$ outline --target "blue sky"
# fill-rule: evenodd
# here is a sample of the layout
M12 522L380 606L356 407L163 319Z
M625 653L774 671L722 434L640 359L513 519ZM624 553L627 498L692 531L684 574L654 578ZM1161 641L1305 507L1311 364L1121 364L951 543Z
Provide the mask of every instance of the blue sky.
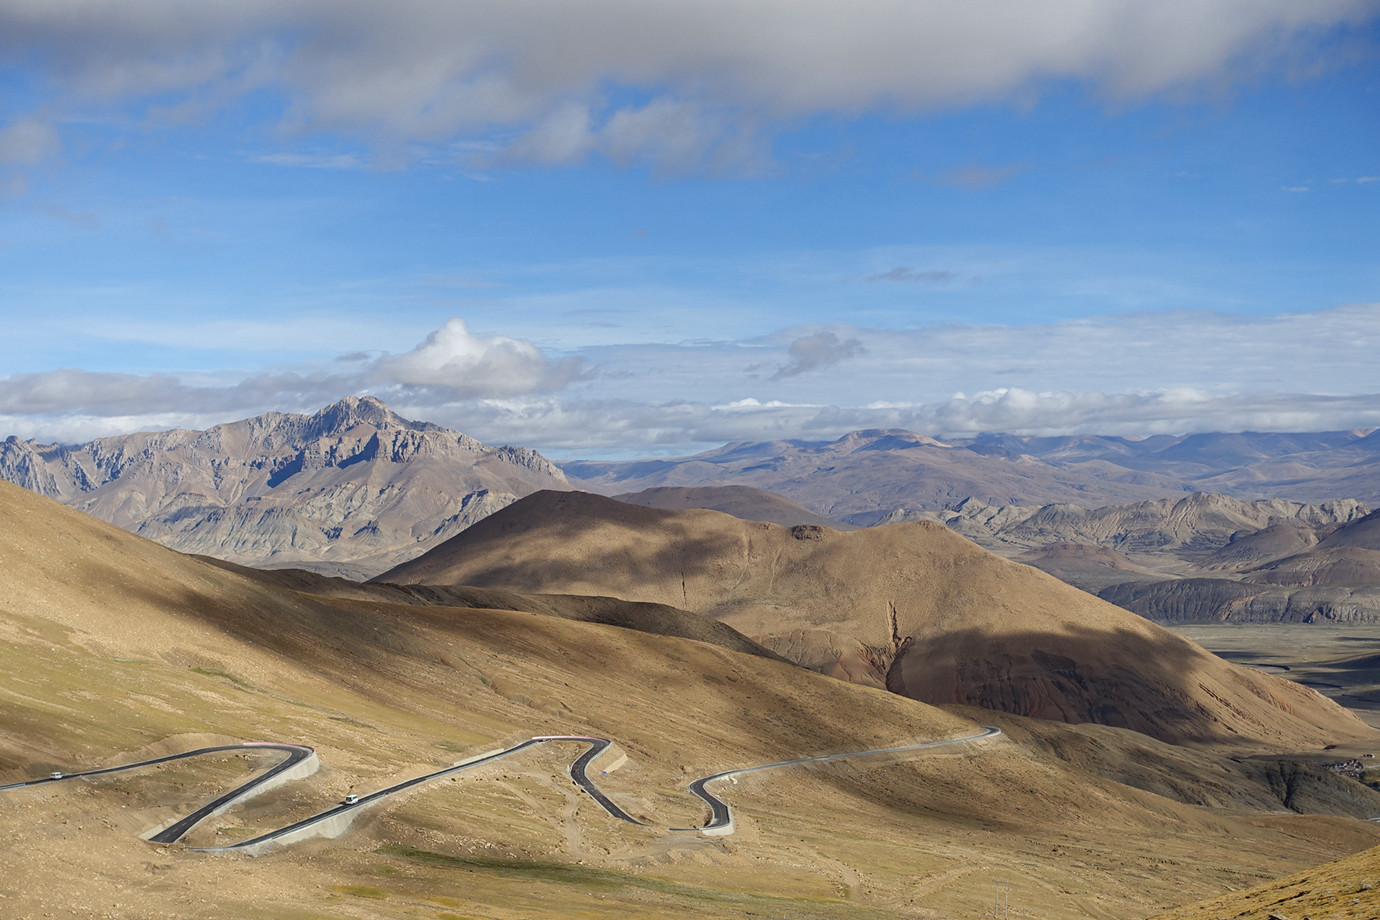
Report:
M1202 430L1373 428L1380 418L1380 3L1363 0L1049 0L1042 2L530 2L256 0L194 4L161 0L0 0L0 434L68 441L152 427L200 427L269 410L310 411L349 393L376 393L403 413L564 458L682 453L734 439L837 436L858 427L906 427L942 437L989 431L1145 434Z

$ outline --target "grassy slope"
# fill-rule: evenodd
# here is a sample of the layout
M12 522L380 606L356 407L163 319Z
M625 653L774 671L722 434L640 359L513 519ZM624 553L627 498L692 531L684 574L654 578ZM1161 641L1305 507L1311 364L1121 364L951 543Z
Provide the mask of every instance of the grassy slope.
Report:
M1371 920L1380 915L1380 848L1373 849L1284 878L1156 916L1151 920L1268 920L1272 917L1307 918L1314 920Z
M136 836L249 770L238 758L2 794L0 884L5 916L223 917L508 917L981 916L997 879L1012 883L1013 903L1042 917L1133 917L1372 845L1377 829L1346 819L1211 813L1084 772L1040 749L1004 739L902 761L847 762L749 778L724 793L739 806L740 834L720 840L619 826L572 789L562 773L571 751L542 750L382 806L339 840L310 843L255 860L218 858L146 844ZM703 813L681 790L689 777L798 755L960 735L974 730L971 717L712 646L533 614L334 600L274 588L171 552L0 484L0 782L111 763L223 739L294 740L317 746L323 772L220 816L197 840L228 840L305 815L353 790L363 791L538 732L593 732L618 739L630 762L601 782L624 806L665 826L695 822Z

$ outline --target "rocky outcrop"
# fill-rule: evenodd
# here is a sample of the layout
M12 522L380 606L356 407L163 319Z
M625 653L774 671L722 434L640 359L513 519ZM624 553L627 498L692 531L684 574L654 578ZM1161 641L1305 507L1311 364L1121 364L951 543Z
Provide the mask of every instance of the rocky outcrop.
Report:
M570 488L560 469L536 452L518 447L490 447L471 437L434 424L403 419L376 398L349 397L312 415L271 413L201 431L176 430L111 437L67 448L11 438L0 444L0 477L184 552L273 567L295 566L364 579L418 554L536 489Z

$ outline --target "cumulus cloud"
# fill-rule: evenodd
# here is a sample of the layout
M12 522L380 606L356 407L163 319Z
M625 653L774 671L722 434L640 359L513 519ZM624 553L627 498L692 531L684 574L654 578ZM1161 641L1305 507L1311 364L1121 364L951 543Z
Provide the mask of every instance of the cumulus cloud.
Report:
M865 349L857 338L842 340L832 330L799 337L793 340L788 347L789 362L773 375L773 380L789 377L826 368L863 353Z
M384 357L376 363L372 375L375 382L393 382L405 386L442 388L458 398L513 395L550 392L561 388L584 375L583 362L575 358L552 363L535 345L527 341L499 336L483 337L474 335L462 319L452 318L413 350L401 355Z
M1126 99L1226 82L1321 48L1329 30L1364 24L1376 12L1369 0L1100 0L1002 0L982 4L872 0L859 6L828 0L667 0L655 3L596 0L575 4L535 0L397 0L389 4L284 0L189 4L175 0L130 0L117 4L70 0L25 1L0 6L0 55L9 62L37 63L66 102L146 105L162 114L213 110L250 91L271 88L286 100L281 120L290 130L348 132L381 145L503 137L522 158L563 164L597 150L624 161L647 158L669 167L753 152L755 127L819 113L910 112L974 102L1029 97L1053 81L1077 81L1105 98ZM1002 180L1001 170L973 168L958 184Z

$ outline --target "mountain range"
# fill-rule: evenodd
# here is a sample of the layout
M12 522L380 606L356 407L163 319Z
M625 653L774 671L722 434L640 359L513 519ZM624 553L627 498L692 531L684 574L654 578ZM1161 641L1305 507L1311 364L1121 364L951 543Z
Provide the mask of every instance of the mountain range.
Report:
M497 509L537 489L570 487L562 471L535 451L513 447L493 447L433 424L402 419L378 399L349 397L312 415L271 413L201 431L176 430L103 438L75 446L44 445L11 437L0 443L0 477L178 550L209 555L259 567L307 566L321 572L367 577L414 556L420 547L445 539Z
M1369 432L1203 434L1144 438L984 436L944 441L900 430L859 431L829 442L783 441L733 444L689 458L621 463L569 462L561 468L529 449L487 446L462 433L400 417L374 397L350 397L309 416L273 413L201 431L142 433L65 446L9 438L0 443L0 476L179 550L252 566L306 568L324 574L366 579L421 554L510 503L541 489L586 488L641 505L670 509L709 508L753 520L841 529L925 519L938 520L990 550L1031 565L1143 615L1165 622L1380 620L1380 549L1367 545L1339 546L1332 529L1357 525L1380 493L1380 434Z
M1297 434L1255 433L1157 436L1140 439L1089 436L1029 437L995 434L968 439L941 440L901 429L856 431L834 441L738 442L687 458L620 462L573 462L562 465L568 475L608 494L671 486L744 485L776 493L828 517L864 527L893 514L941 509L970 498L992 506L1068 503L1092 507L1209 492L1245 499L1281 499L1317 503L1343 498L1380 505L1380 432L1350 431Z

